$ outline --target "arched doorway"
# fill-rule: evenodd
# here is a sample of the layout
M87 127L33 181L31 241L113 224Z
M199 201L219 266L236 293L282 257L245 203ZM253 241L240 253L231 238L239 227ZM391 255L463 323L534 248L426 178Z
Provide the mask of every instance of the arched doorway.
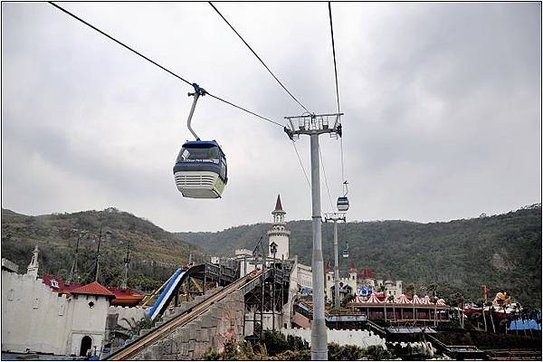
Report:
M88 336L84 336L81 341L80 354L80 356L85 356L87 355L87 351L91 349L92 343L92 338Z

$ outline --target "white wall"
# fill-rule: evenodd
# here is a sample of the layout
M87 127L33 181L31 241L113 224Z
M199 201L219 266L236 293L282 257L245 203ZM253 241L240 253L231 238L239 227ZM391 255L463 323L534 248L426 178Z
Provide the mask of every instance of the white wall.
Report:
M101 348L105 332L106 319L109 302L105 297L100 297L79 295L77 300L73 297L68 298L53 291L40 280L30 276L2 271L2 351L23 352L30 351L60 355L71 354L79 355L82 338L87 335L91 337L93 341L92 345ZM95 302L92 309L87 303L91 301Z
M41 279L34 279L33 277L2 271L2 351L24 352L27 350L48 353L65 354L65 333L68 317L69 301L63 296L58 297L56 293L52 293L50 288L43 284Z
M69 339L71 342L70 354L79 355L81 344L83 337L87 336L91 337L92 341L91 347L93 353L96 348L97 354L102 350L105 333L107 314L110 303L108 299L103 296L81 295L74 295L72 298L72 310L73 316ZM93 304L92 309L89 304L92 302Z
M328 343L336 343L340 345L355 345L361 348L366 348L372 345L379 345L386 349L385 343L385 339L384 339L370 331L360 330L343 330L327 329ZM279 331L285 335L299 336L310 344L311 344L311 329L293 328L287 329L283 328Z

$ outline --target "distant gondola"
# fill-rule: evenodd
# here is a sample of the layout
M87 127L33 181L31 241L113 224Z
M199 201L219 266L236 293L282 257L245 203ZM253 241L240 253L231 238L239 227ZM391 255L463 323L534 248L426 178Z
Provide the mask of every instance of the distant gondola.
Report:
M177 188L181 192L184 197L195 198L205 198L209 199L221 197L228 180L226 158L222 150L216 141L198 141L187 141L182 147L177 158L173 171Z
M338 211L347 211L349 208L349 201L347 197L345 196L340 196L342 197L338 197L337 203L337 207Z

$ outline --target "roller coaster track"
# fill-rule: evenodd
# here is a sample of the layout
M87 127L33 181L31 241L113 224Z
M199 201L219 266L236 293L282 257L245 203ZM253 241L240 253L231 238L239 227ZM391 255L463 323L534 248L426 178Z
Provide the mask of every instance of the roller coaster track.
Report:
M245 291L251 289L257 284L262 273L260 270L256 270L249 274L233 282L197 305L188 310L187 313L182 314L168 321L152 330L147 334L130 344L104 358L106 360L124 360L132 357L144 349L150 346L166 335L187 324L207 311L215 303L220 301L233 292L240 290Z

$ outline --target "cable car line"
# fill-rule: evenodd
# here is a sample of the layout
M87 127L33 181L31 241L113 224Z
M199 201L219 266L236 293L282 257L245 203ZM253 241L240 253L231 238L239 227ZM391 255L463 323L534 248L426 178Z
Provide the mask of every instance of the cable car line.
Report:
M340 104L339 89L338 84L337 65L336 60L335 45L333 28L332 17L331 3L329 2L328 1L329 18L331 34L332 47L334 64L335 80L336 91L337 109L337 113L341 113Z
M210 93L208 91L207 95L220 101L246 112L263 120L279 126L279 127L284 128L284 125L277 122L266 117L257 114L240 106L237 105Z
M298 158L298 160L304 174L304 175L309 187L311 188L311 184L308 176L304 167L300 156L296 146L294 140L291 140L293 146Z
M141 57L148 61L182 81L188 84L188 85L192 85L192 83L171 71L154 61L127 45L120 41L103 31L91 24L72 13L58 5L53 2L49 2L50 4L69 15L98 32L110 39Z
M58 9L67 14L113 41L127 49L173 76L191 86L194 86L195 83L190 82L179 75L170 70L156 62L127 45L110 35L93 25L67 10L53 2L49 1L49 3ZM224 99L212 94L208 92L207 93L209 96L225 103L248 113L261 119L277 125L283 128L283 125L266 117L257 114L243 107L237 105Z
M343 137L340 137L341 170L343 186L343 196L340 196L337 201L337 207L339 211L347 211L349 207L349 201L347 197L348 190L347 186L348 182L345 178L344 164L343 141ZM328 1L329 19L332 48L333 55L334 69L336 91L337 111L341 113L339 90L338 80L337 65L335 47L335 42L333 29L333 25L331 3L332 2Z
M244 39L220 12L212 3L213 2L208 2L211 6L227 24L242 41L256 57L266 69L272 76L280 85L294 100L297 103L307 112L309 112L307 108L292 94L274 74L264 62Z
M325 169L321 151L319 147L319 155L323 172L325 184L327 191L329 201L331 210L333 211L334 209L333 205L330 191L328 183Z

